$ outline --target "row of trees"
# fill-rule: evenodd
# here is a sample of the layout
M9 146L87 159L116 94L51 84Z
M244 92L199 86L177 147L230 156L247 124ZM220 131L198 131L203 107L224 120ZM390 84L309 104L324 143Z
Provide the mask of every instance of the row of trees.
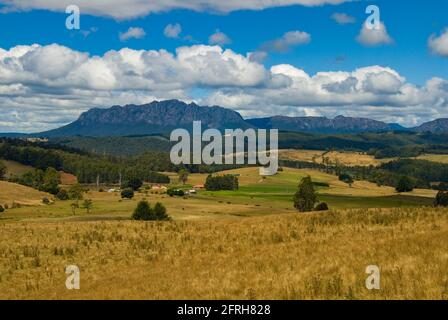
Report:
M88 184L101 183L115 184L137 177L145 181L156 183L170 183L169 177L163 174L158 173L157 171L166 171L163 169L171 169L169 158L164 155L156 153L151 153L139 158L118 158L112 157L91 155L81 152L70 152L63 149L49 149L19 140L7 140L0 140L0 158L11 160L43 170L50 168L54 168L58 171L64 171L77 176L79 182Z
M22 184L33 188L42 191L50 193L56 195L60 191L59 187L60 181L60 173L55 169L51 167L44 170L37 169L27 172L20 177L13 179L14 182Z
M239 188L239 184L238 179L236 176L232 175L220 175L212 176L214 175L209 175L206 179L205 185L205 189L208 191L230 190L236 190Z

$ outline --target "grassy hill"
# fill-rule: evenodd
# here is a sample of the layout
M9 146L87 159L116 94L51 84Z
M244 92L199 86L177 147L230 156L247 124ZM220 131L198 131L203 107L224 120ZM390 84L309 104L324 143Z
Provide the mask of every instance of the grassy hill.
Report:
M3 223L0 235L0 299L248 299L448 299L446 268L448 264L448 213L447 209L425 209L352 210L321 213L276 215L246 219L233 220L154 223L126 221L90 222L41 222ZM81 269L81 290L66 290L65 285L66 277L64 266L76 264ZM366 290L366 267L370 265L377 265L381 271L381 290Z
M6 160L0 159L1 162L4 163L7 169L6 177L9 178L15 176L20 176L29 171L30 171L34 169L33 167L21 164L15 161Z
M252 167L221 172L221 174L238 174L240 188L236 191L219 191L211 192L203 190L187 198L171 197L161 194L153 194L149 191L137 193L133 200L121 200L119 193L99 192L95 189L90 190L84 197L93 200L92 213L87 214L85 210L78 209L75 216L71 213L71 201L57 201L49 206L41 206L32 210L26 207L7 211L2 217L12 219L38 219L42 218L54 220L105 220L128 219L136 206L138 201L145 198L152 202L161 202L166 206L170 215L176 220L221 220L277 214L285 214L295 212L292 202L293 195L301 178L310 175L315 182L328 183L329 187L316 187L319 201L327 202L332 209L354 208L379 208L431 206L437 191L416 189L410 193L397 194L393 188L387 187L379 187L375 184L364 181L356 181L352 187L338 180L336 176L309 169L294 169L286 168L274 176L263 179L258 174L258 168ZM191 174L187 183L183 188L190 189L192 185L203 184L208 174ZM175 174L171 174L173 183L177 184Z
M17 184L4 181L0 181L0 204L3 205L8 204L9 207L11 207L13 203L29 206L38 205L42 204L42 200L45 196L50 199L52 196L46 193L38 191L29 187ZM28 208L21 208L23 209L32 211L32 209Z

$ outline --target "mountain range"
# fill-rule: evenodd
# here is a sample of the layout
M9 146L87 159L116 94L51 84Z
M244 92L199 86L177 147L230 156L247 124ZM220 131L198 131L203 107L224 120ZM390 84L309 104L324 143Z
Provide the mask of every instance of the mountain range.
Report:
M118 136L141 135L168 133L177 128L191 129L192 121L202 121L202 129L213 128L222 130L240 128L278 129L282 131L288 131L310 133L343 134L367 132L402 131L408 131L441 133L448 132L448 119L438 119L413 128L405 128L398 124L388 123L366 118L358 118L338 116L333 119L322 117L295 117L277 116L254 119L244 119L238 112L218 106L205 107L192 103L188 104L178 100L168 100L164 101L156 101L143 105L114 106L106 109L97 108L91 109L81 114L77 120L60 128L30 135L30 136L53 137L84 136L98 137L103 136ZM20 134L0 134L4 136L20 136Z

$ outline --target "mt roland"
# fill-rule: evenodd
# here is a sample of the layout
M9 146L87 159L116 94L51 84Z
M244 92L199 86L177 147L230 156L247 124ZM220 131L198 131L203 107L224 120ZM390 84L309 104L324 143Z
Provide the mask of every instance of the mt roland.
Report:
M290 131L310 133L342 134L347 133L376 132L397 130L424 132L429 131L435 133L448 132L448 119L439 119L425 123L418 127L412 128L406 128L396 124L391 124L365 118L355 118L339 116L333 119L322 117L294 117L278 116L256 119L244 119L238 112L218 106L208 107L199 106L193 103L189 104L176 100L169 100L165 101L156 101L143 105L114 106L107 109L95 108L81 114L78 120L57 129L34 134L36 136L51 137L78 136L118 136L141 135L164 133L168 133L177 128L191 129L193 121L202 121L203 128L230 129L241 128L278 129L282 131Z

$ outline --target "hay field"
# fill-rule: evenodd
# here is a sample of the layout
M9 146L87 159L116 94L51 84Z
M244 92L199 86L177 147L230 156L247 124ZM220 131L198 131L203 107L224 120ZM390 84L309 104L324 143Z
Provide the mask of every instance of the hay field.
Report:
M32 188L13 183L8 182L4 181L0 181L0 205L4 206L6 203L10 208L13 203L29 206L34 206L42 204L42 200L45 196L49 199L54 198L50 194L43 192L38 191ZM23 208L23 209L32 211L34 209L27 208Z
M288 150L279 150L279 157L280 159L301 161L317 163L321 164L322 163L333 165L356 166L377 166L381 164L381 161L376 159L372 156L364 153L359 152L337 151L331 151L327 152L323 151L305 150L297 150L292 149Z
M415 158L414 159L431 161L445 164L448 164L448 155L444 154L439 154L441 155L435 154L423 154L425 155L421 155Z
M218 220L157 223L125 221L93 222L16 222L0 223L0 299L288 299L448 299L448 209L428 209L348 210L319 213L277 215L274 210L271 216L233 220ZM81 290L66 290L65 266L76 264L81 269ZM365 288L366 270L367 265L378 265L381 271L381 289L370 291Z

